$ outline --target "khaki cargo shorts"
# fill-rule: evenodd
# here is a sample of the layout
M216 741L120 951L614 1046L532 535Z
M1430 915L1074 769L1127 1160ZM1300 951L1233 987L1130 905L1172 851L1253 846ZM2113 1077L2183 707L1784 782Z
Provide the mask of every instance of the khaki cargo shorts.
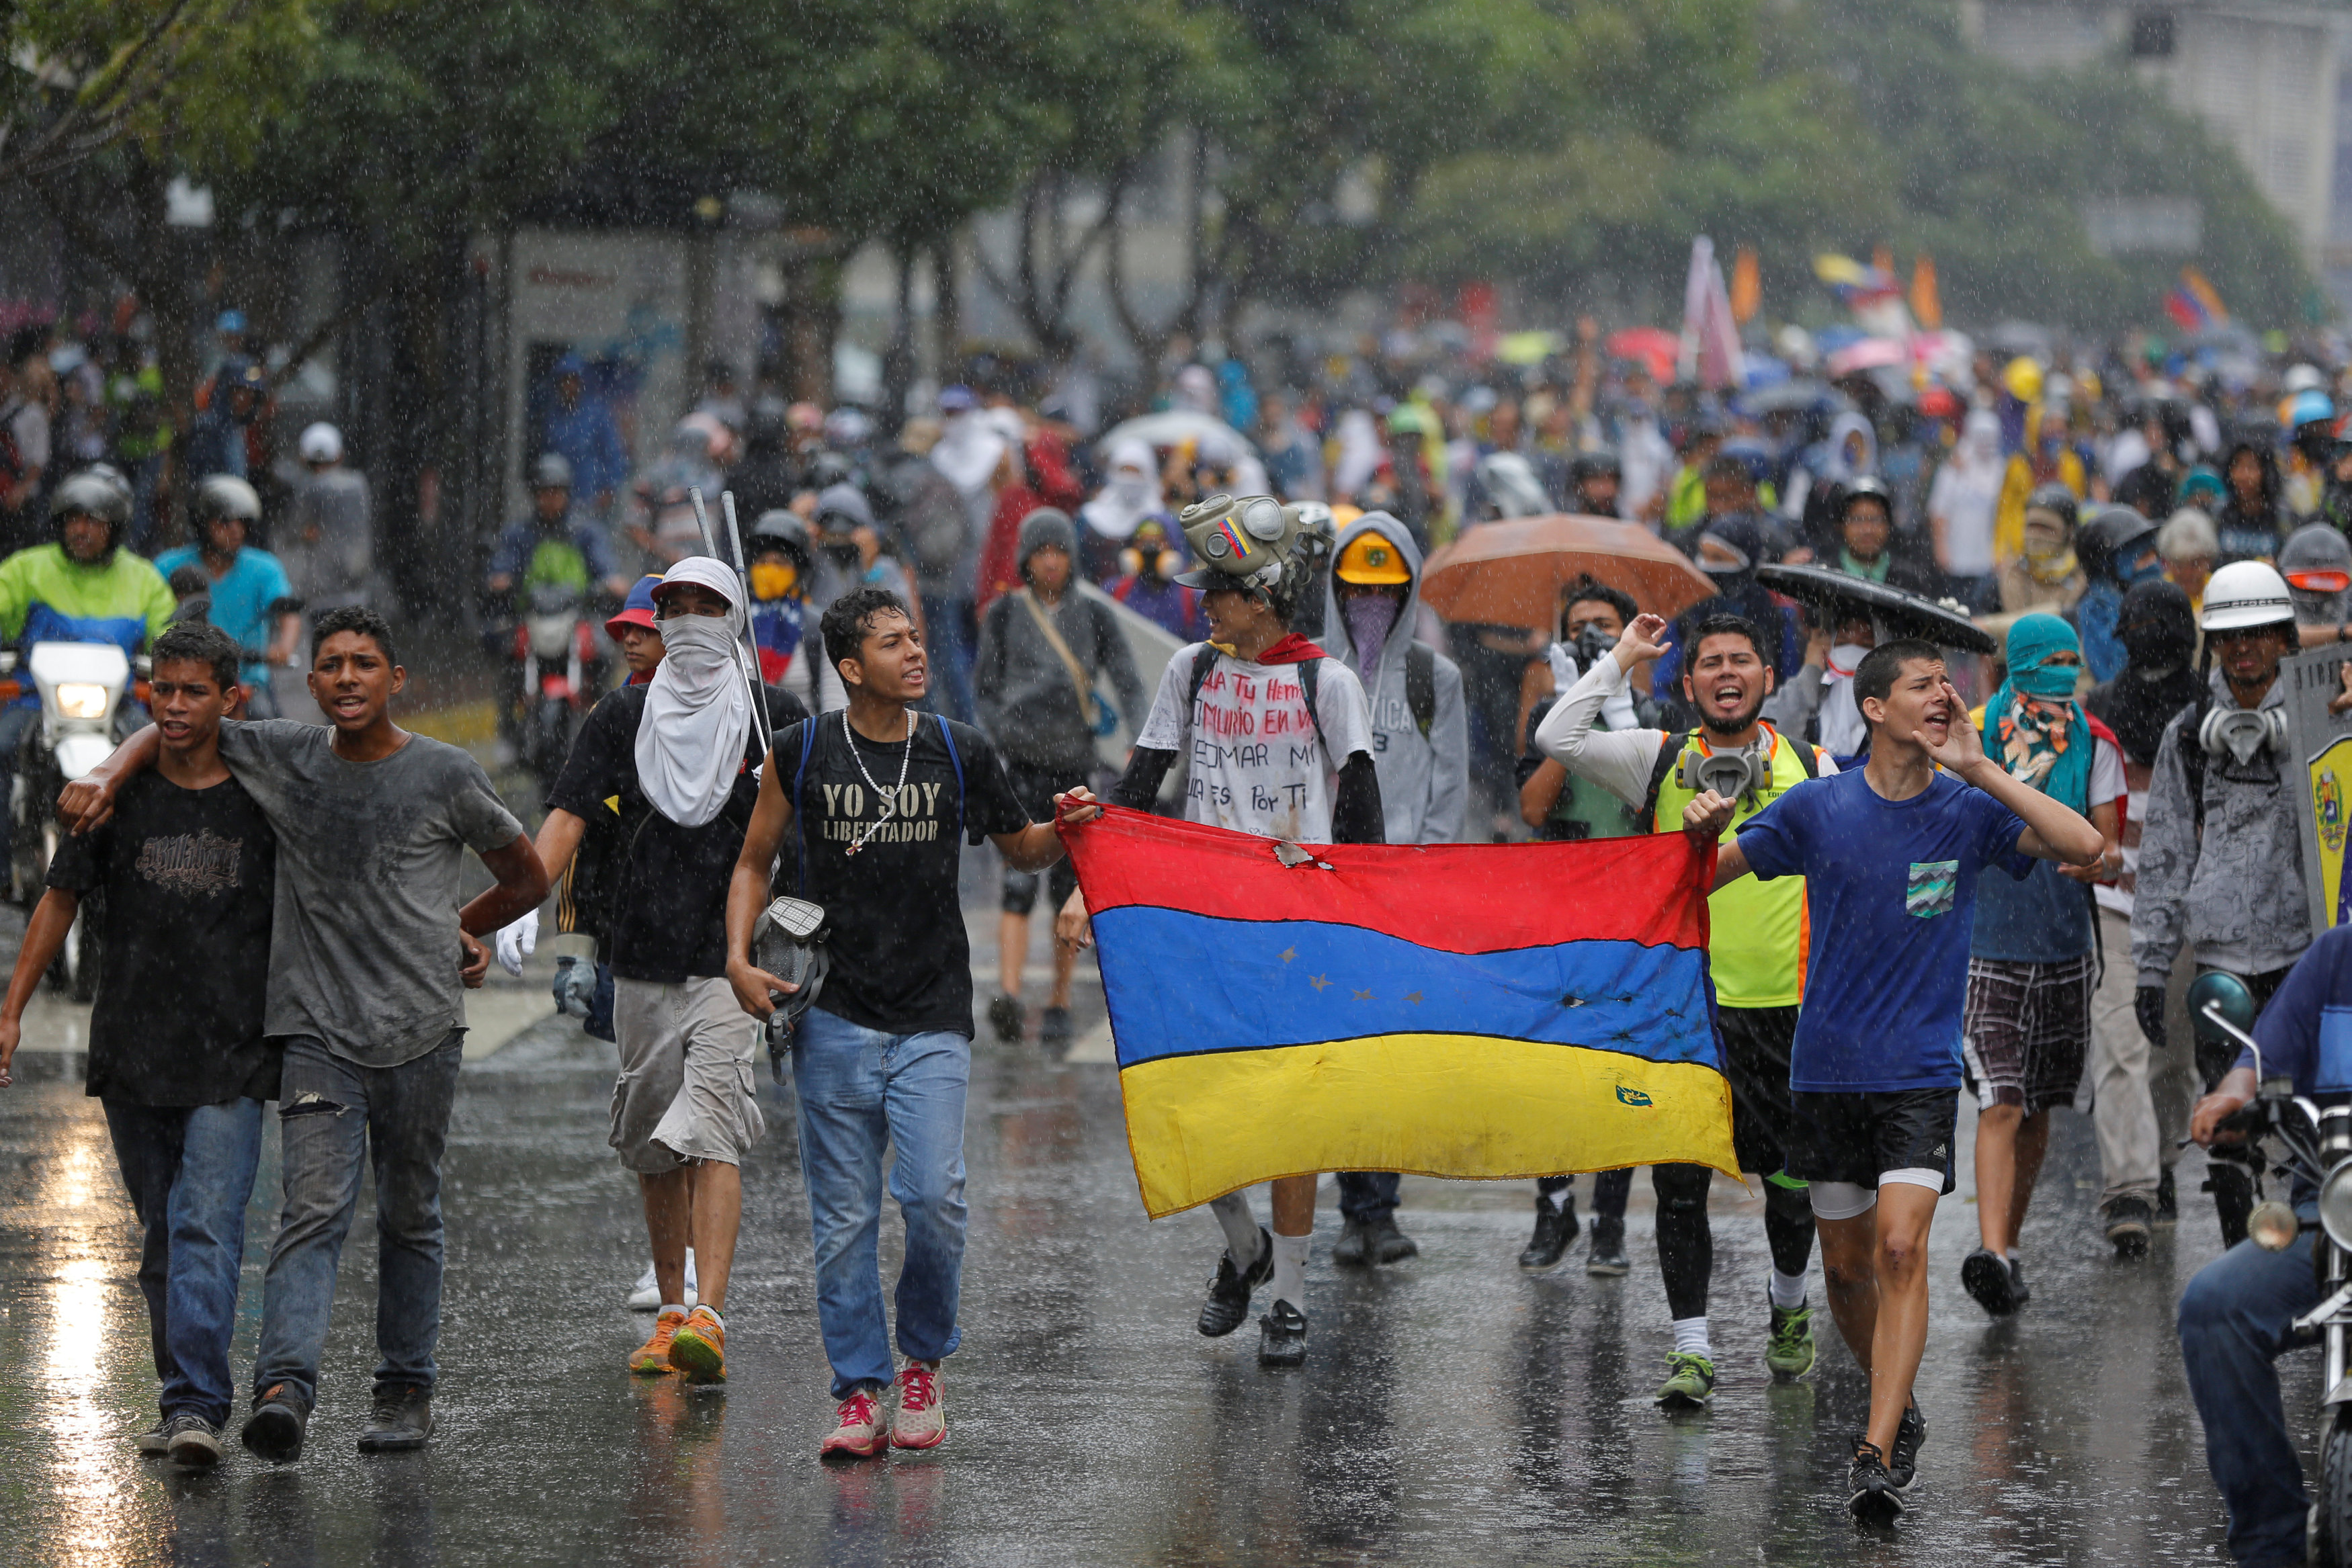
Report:
M741 1010L726 978L696 977L674 985L616 977L614 1017L621 1063L612 1099L610 1143L626 1169L642 1174L664 1174L697 1159L740 1165L743 1155L765 1133L756 1088L755 1058L761 1036L758 1021Z

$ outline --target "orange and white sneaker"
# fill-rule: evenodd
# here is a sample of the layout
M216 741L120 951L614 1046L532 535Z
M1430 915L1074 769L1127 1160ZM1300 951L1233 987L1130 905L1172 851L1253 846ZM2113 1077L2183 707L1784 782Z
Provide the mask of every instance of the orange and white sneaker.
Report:
M938 1446L946 1437L946 1422L941 1396L940 1362L908 1361L896 1379L898 1396L890 1422L890 1442L898 1448L921 1449Z
M722 1383L726 1377L724 1359L725 1330L719 1316L708 1306L698 1305L673 1333L667 1350L668 1364L690 1383Z
M669 1358L674 1339L688 1320L687 1312L675 1308L658 1314L650 1338L629 1357L629 1371L641 1375L666 1375L677 1370Z
M889 1447L889 1434L877 1390L859 1388L839 1402L836 1412L837 1426L821 1443L821 1458L866 1458L881 1454Z

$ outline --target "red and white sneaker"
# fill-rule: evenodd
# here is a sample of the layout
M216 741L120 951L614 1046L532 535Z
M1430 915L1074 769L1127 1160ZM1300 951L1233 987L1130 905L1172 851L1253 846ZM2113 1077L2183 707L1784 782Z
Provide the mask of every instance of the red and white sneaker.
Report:
M939 1362L909 1361L897 1376L897 1404L891 1416L889 1437L891 1444L899 1448L922 1449L938 1446L946 1437L946 1422L940 1390L940 1370Z
M821 1458L866 1458L882 1454L889 1445L889 1434L882 1406L875 1390L860 1388L837 1404L837 1426L821 1443Z

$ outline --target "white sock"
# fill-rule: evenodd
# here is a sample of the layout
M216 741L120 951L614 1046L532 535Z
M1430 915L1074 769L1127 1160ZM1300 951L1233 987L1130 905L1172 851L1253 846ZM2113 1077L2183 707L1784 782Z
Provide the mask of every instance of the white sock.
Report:
M1804 1307L1807 1298L1807 1278L1805 1274L1786 1275L1775 1269L1770 1271L1769 1293L1771 1305L1787 1311Z
M725 1327L723 1318L718 1310L704 1303L699 1306L698 1310L706 1312L715 1320L722 1329Z
M1672 1321L1675 1353L1694 1354L1713 1360L1708 1330L1708 1320L1704 1314L1696 1317Z
M1303 1313L1305 1298L1304 1272L1311 1238L1307 1236L1294 1237L1276 1235L1273 1239L1274 1264L1271 1281L1271 1299L1288 1302Z
M689 1310L681 1303L664 1302L660 1305L657 1311L657 1319L660 1315L675 1312L684 1315Z
M1213 1200L1210 1207L1227 1240L1227 1248L1234 1259L1236 1269L1245 1271L1255 1264L1261 1250L1260 1228L1253 1215L1245 1193L1234 1192Z

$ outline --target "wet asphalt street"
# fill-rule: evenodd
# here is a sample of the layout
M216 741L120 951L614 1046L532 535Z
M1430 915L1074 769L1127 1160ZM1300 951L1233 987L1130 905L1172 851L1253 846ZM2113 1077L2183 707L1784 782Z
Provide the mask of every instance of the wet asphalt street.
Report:
M645 1257L636 1197L604 1143L612 1050L558 1018L467 1065L447 1159L448 1264L436 1441L424 1454L362 1458L352 1449L373 1360L372 1207L347 1249L319 1411L299 1465L272 1469L237 1450L211 1474L139 1458L128 1440L154 1409L131 1227L96 1102L80 1095L78 1055L27 1053L0 1113L0 1561L10 1563L402 1564L541 1563L922 1564L1106 1563L2174 1563L2222 1562L2221 1521L2170 1326L2179 1287L2220 1246L2210 1207L2184 1166L2184 1218L2140 1264L2116 1264L2092 1226L2098 1170L2088 1123L2063 1113L2024 1251L2036 1299L2016 1321L1991 1324L1958 1287L1958 1261L1975 1242L1970 1181L1942 1205L1934 1239L1936 1308L1918 1398L1932 1425L1911 1511L1892 1539L1858 1535L1841 1508L1844 1457L1864 1411L1864 1385L1821 1312L1822 1364L1803 1384L1774 1387L1762 1365L1767 1265L1759 1202L1717 1182L1714 1330L1721 1382L1710 1412L1669 1418L1648 1402L1671 1340L1654 1265L1647 1180L1636 1180L1628 1279L1589 1278L1582 1240L1550 1275L1520 1273L1532 1186L1406 1180L1402 1221L1423 1255L1379 1272L1334 1270L1328 1255L1339 1221L1328 1182L1313 1266L1309 1364L1287 1375L1256 1367L1255 1327L1212 1343L1191 1326L1220 1242L1205 1213L1150 1224L1137 1200L1113 1068L982 1041L967 1118L971 1209L961 1351L946 1364L950 1439L934 1453L829 1469L814 1455L830 1416L789 1101L768 1087L769 1137L746 1168L744 1231L729 1316L730 1380L722 1393L629 1376L622 1364L650 1322L621 1303ZM254 1206L235 1366L249 1369L277 1176L274 1130ZM2315 1352L2287 1362L2288 1406L2300 1430L2316 1404ZM1100 989L1081 986L1081 1030L1100 1019ZM885 1211L885 1277L898 1261L896 1213Z

